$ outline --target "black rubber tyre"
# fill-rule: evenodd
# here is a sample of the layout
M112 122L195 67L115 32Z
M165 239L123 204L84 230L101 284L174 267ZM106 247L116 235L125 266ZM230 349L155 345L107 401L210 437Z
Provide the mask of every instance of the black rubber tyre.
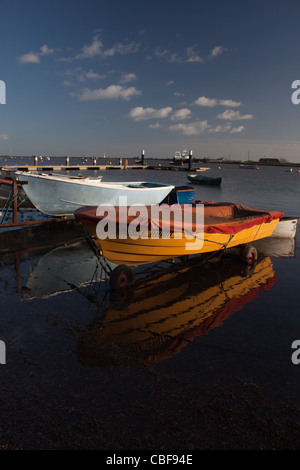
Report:
M257 261L258 255L256 248L252 246L245 246L242 251L241 258L242 256L242 261L249 266L251 266L251 267L255 265Z
M132 285L134 279L134 275L133 270L129 267L125 265L119 265L114 269L110 275L110 286L112 290L126 289L127 288Z

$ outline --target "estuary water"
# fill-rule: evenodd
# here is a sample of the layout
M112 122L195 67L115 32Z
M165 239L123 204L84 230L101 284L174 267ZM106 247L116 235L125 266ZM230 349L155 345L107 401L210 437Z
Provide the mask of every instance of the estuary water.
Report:
M0 444L3 448L48 449L66 448L83 449L246 449L297 448L300 444L299 422L300 398L300 366L295 359L293 343L300 339L300 279L299 236L292 242L268 243L251 273L237 260L227 259L204 266L195 262L179 265L166 263L154 272L137 270L133 288L121 297L110 297L108 277L84 239L74 239L74 234L59 244L51 232L37 232L38 242L0 255L0 339L6 345L6 364L0 364L1 387L0 400L3 419L8 424L0 436ZM204 201L223 201L240 203L258 208L284 211L286 216L300 217L300 173L280 167L262 167L258 170L240 169L238 165L200 164L211 168L206 174L223 177L221 187L195 186L195 198ZM109 170L102 172L104 181L159 181L181 186L188 184L187 171L171 170ZM2 247L11 241L0 234Z

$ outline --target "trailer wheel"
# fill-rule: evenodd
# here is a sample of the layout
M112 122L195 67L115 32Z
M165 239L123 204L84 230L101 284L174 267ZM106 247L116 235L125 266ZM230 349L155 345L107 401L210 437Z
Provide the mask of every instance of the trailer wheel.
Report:
M110 286L112 290L126 289L127 288L132 284L134 279L134 275L133 270L129 267L125 265L119 265L114 269L110 275Z
M242 261L250 267L256 266L255 265L257 261L258 255L256 248L252 246L245 246L242 251Z

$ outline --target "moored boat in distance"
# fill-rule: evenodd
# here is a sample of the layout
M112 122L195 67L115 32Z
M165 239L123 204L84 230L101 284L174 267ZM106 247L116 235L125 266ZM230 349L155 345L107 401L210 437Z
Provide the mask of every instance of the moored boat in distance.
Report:
M210 167L198 167L200 168L196 168L195 171L198 172L203 172L207 171L211 169Z
M98 206L102 204L121 205L132 205L137 203L146 205L159 204L170 192L174 187L174 185L143 181L119 182L103 182L101 177L96 178L92 177L73 177L65 175L56 175L34 172L27 172L17 171L15 174L18 181L23 184L24 191L34 206L40 211L48 215L55 216L65 216L72 215L77 208L88 205L93 205ZM124 202L119 201L124 196Z
M182 152L176 150L173 159L173 163L176 164L180 164L187 163L189 160L189 154L187 150L183 150Z
M181 158L184 163L189 161L189 154L187 150L183 150L181 154Z
M194 184L201 185L211 185L220 186L222 181L222 178L220 177L211 177L203 175L187 175L188 180Z
M259 168L260 167L254 164L240 164L239 168L240 167L242 169L254 169L258 170Z

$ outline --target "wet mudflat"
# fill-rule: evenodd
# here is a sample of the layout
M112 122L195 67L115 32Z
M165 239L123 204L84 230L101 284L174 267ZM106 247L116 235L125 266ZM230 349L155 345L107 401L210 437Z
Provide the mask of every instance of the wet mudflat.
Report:
M299 294L294 290L283 299L283 294L293 281L293 273L297 266L296 256L283 259L264 256L250 274L237 261L229 260L207 266L194 263L176 267L165 266L151 275L138 272L133 290L113 298L110 294L108 279L84 240L48 247L2 255L0 276L1 338L6 344L6 364L0 364L1 384L1 414L0 443L2 449L13 449L186 450L217 449L298 449L300 444L299 371L291 359L291 342L297 338L298 310L294 308Z

